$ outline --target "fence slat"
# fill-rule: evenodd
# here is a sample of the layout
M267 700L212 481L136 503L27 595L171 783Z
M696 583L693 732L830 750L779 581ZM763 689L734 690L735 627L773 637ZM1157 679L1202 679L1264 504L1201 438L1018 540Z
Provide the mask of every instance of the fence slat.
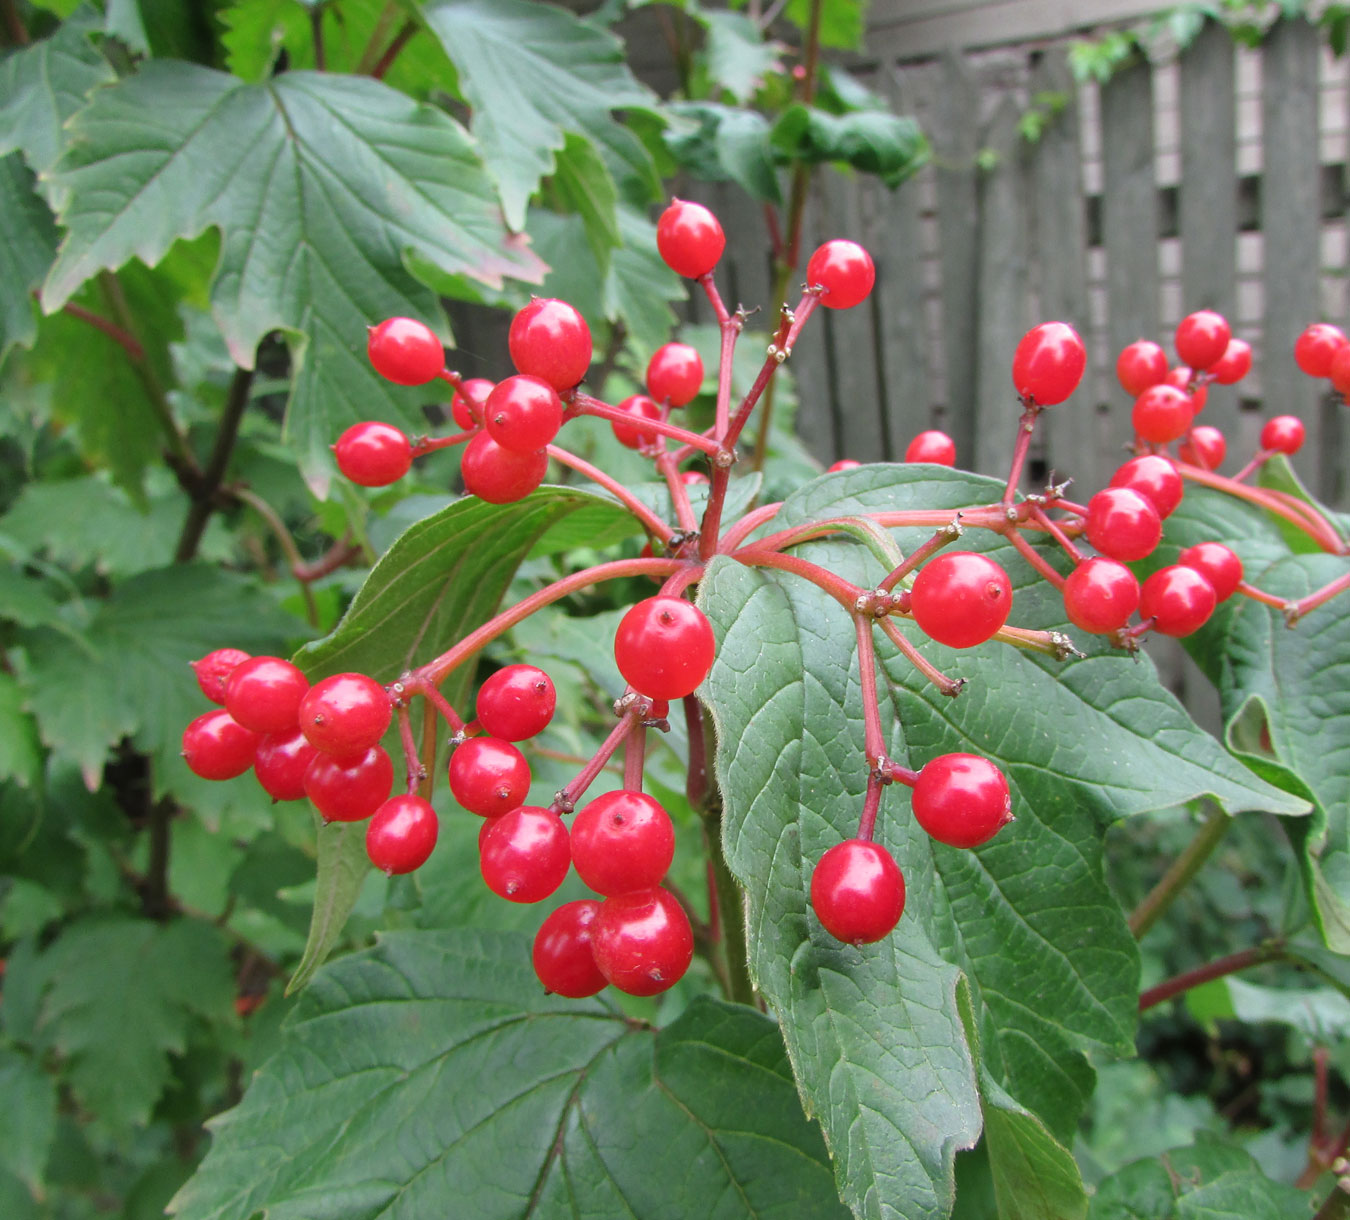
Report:
M799 403L796 421L798 434L811 453L827 464L841 456L840 423L832 390L825 320L819 315L827 312L820 309L802 330L793 350L790 367L795 378ZM802 225L801 248L805 261L818 243L822 193L819 183L820 176L831 171L822 170L809 194ZM773 302L749 324L762 329L770 329L777 324L779 302ZM803 260L798 275L789 283L788 297L794 302L805 279L805 264Z
M1028 247L1026 194L1018 128L1021 109L1014 98L1006 96L1000 101L984 143L997 162L981 174L979 197L978 328L975 398L975 469L994 473L1006 468L1018 415L1016 396L1010 377L1011 360L1017 343L1031 321L1027 289Z
M1179 190L1179 227L1182 250L1183 310L1188 313L1203 308L1218 310L1234 324L1237 318L1237 262L1238 194L1234 42L1228 31L1216 22L1209 22L1180 60L1180 90L1182 178ZM1210 385L1202 422L1220 428L1236 453L1239 434L1239 388Z
M1316 30L1304 20L1276 22L1263 44L1262 66L1263 178L1262 207L1264 306L1261 374L1266 417L1279 413L1298 415L1308 427L1307 441L1293 462L1315 490L1324 491L1319 397L1322 386L1296 369L1292 349L1299 332L1320 314L1320 174L1317 135L1318 44Z

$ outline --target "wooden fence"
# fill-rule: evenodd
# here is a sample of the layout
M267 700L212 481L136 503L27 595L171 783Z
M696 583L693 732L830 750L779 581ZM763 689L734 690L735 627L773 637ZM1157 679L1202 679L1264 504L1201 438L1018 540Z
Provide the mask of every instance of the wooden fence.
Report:
M1335 505L1347 503L1349 411L1292 363L1292 342L1312 320L1345 322L1345 72L1304 20L1277 22L1258 50L1239 49L1225 30L1212 24L1177 58L1122 70L1104 85L1074 83L1062 43L866 68L863 78L918 115L935 148L932 165L898 190L836 172L818 174L807 216L808 244L832 236L856 237L874 253L879 276L870 307L832 314L806 328L791 364L801 387L800 432L818 457L899 458L914 433L940 426L956 438L959 464L993 473L1006 464L1017 412L1008 369L1017 340L1036 321L1059 318L1074 323L1089 342L1091 368L1078 394L1053 412L1033 454L1029 478L1073 476L1081 499L1106 483L1130 437L1130 402L1114 379L1114 354L1134 338L1151 337L1168 347L1177 318L1202 306L1223 311L1256 351L1256 373L1235 388L1212 387L1203 419L1225 431L1232 469L1253 452L1262 419L1274 413L1296 414L1308 425L1308 441L1295 463L1314 491ZM762 217L756 205L728 186L701 193L728 227L728 294L746 304L768 303L769 273ZM1018 124L1033 106L1051 116L1034 142L1021 135Z

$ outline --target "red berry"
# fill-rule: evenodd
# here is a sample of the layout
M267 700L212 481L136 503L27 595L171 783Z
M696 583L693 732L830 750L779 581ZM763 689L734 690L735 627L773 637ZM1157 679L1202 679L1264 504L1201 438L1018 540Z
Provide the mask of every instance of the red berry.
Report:
M859 305L870 293L875 283L875 269L872 258L863 247L854 242L836 238L815 249L808 262L806 277L808 286L824 288L820 300L822 305L834 309L846 309Z
M463 430L470 430L483 422L484 406L495 384L490 380L483 378L473 378L463 381L453 396L451 404L452 415L457 425Z
M466 810L486 818L498 817L521 805L527 797L531 781L531 773L528 763L521 752L512 745L495 737L475 737L462 742L451 755L448 767L449 784L454 797Z
M235 720L245 727L259 733L284 733L298 727L298 707L310 684L300 669L280 658L261 655L240 663L232 672L226 684L225 706Z
M357 822L371 816L388 798L393 784L393 765L389 755L379 746L373 746L362 756L344 760L319 752L308 767L304 780L305 792L325 821Z
M637 603L626 612L616 632L615 645L616 663L625 680L637 691L652 698L674 700L692 693L708 674L714 658L716 640L711 626L701 611L689 601L667 596L656 596Z
M680 473L680 480L684 485L689 486L708 484L709 480L707 476L701 472L696 470L685 470Z
M1012 378L1018 395L1042 406L1058 404L1068 398L1080 382L1086 365L1086 349L1074 327L1062 322L1046 322L1025 333L1017 346L1012 363Z
M1197 374L1190 368L1183 365L1171 369L1164 380L1164 384L1181 391L1190 398L1193 415L1198 415L1207 403L1208 386L1206 382L1197 380Z
M1106 488L1089 499L1085 528L1088 539L1097 550L1119 561L1128 562L1144 558L1155 549L1161 537L1161 520L1152 502L1139 493L1128 488Z
M1192 568L1204 575L1213 588L1218 602L1226 601L1236 590L1243 577L1243 566L1239 557L1228 546L1213 541L1199 543L1181 551L1178 557L1178 564Z
M362 755L382 738L392 719L392 707L389 696L381 684L364 674L342 673L320 680L306 693L299 706L300 727L309 742L324 753L346 758Z
M368 354L372 364L380 375L399 385L412 386L423 385L438 377L444 368L444 352L441 342L427 325L413 318L393 317L368 330Z
M1214 470L1222 463L1226 454L1226 441L1219 429L1206 425L1199 425L1192 428L1188 439L1181 444L1179 453L1182 460L1208 470Z
M994 561L979 553L958 551L940 554L921 567L911 590L911 611L920 628L933 639L952 647L970 647L988 640L1006 622L1012 603L1012 586L1006 572Z
M1160 455L1144 455L1124 463L1113 475L1109 483L1110 487L1125 487L1140 493L1152 503L1161 519L1168 517L1180 503L1184 493L1184 484L1172 460Z
M1202 573L1188 566L1172 565L1156 571L1146 579L1141 590L1140 615L1144 621L1153 620L1153 628L1161 634L1178 637L1187 635L1198 629L1212 614L1217 601L1215 589Z
M250 654L238 649L225 648L212 651L196 661L190 663L202 693L215 704L223 705L226 681L235 668L243 662L250 659Z
M1064 591L1065 608L1070 621L1082 630L1096 634L1108 634L1124 626L1138 605L1140 594L1139 584L1132 572L1122 564L1110 558L1094 557L1079 563L1066 580Z
M972 848L989 841L1012 817L1010 793L1006 778L998 767L984 757L963 753L951 753L934 758L922 768L912 793L912 807L916 820L931 837L953 847Z
M306 740L298 726L290 732L264 736L257 745L253 766L256 778L264 790L276 801L302 800L305 796L304 778L310 764L319 751Z
M601 904L594 900L578 900L561 905L545 919L534 939L532 960L536 975L548 992L571 998L583 998L598 993L608 982L596 965L591 945L593 924Z
M725 235L717 219L706 207L693 202L674 199L658 219L656 239L659 252L666 264L679 275L695 279L711 272L721 257L725 244Z
M1322 378L1330 376L1332 362L1337 353L1347 346L1348 340L1344 333L1336 326L1323 323L1316 323L1307 327L1296 341L1294 351L1295 360L1299 368L1309 376Z
M548 458L545 450L527 454L516 453L499 445L486 431L471 438L466 445L461 460L461 474L467 492L489 503L503 504L521 500L541 484L547 471Z
M1144 440L1156 444L1163 444L1179 439L1190 428L1195 413L1191 397L1177 388L1164 384L1151 387L1136 400L1132 410L1132 421L1135 433Z
M1234 384L1246 376L1250 370L1252 362L1252 352L1249 344L1243 340L1235 338L1230 340L1221 358L1212 365L1209 370L1216 382L1225 385Z
M1151 386L1162 383L1168 372L1168 360L1162 347L1152 341L1141 339L1124 347L1117 360L1116 371L1120 384L1132 398L1136 398Z
M514 742L533 737L547 726L553 716L556 704L556 691L550 678L543 670L529 664L514 664L497 671L484 682L477 696L476 711L480 726L492 737Z
M253 763L260 735L239 725L226 710L215 709L197 717L185 728L182 739L182 754L190 770L200 777L210 780L225 780L243 774Z
M412 462L412 446L407 436L398 428L379 422L368 421L355 424L344 431L332 448L341 473L352 482L360 486L377 487L389 485L401 479L409 470Z
M670 407L682 407L696 397L702 385L704 374L703 362L697 350L688 344L670 341L656 350L648 364L646 374L646 384L651 397L659 402L668 400Z
M1230 326L1223 316L1212 310L1201 310L1189 315L1179 323L1175 333L1175 344L1179 359L1193 369L1202 370L1208 369L1223 357L1231 338Z
M1344 396L1350 396L1350 342L1343 347L1337 350L1332 359L1328 375L1335 390Z
M954 440L944 432L937 430L927 430L918 434L909 444L906 450L904 460L908 462L923 462L951 467L955 465L956 455L956 448Z
M1260 444L1263 449L1276 451L1291 456L1301 448L1305 439L1305 426L1296 416L1282 415L1271 418L1265 423L1260 434Z
M537 377L523 374L503 379L491 392L483 409L487 432L498 445L516 454L532 455L553 441L562 424L563 412L561 401L551 385Z
M836 461L827 468L827 473L833 473L858 468L862 465L856 460L844 458Z
M664 808L654 799L640 792L616 791L600 796L585 806L574 819L571 834L572 860L583 882L598 893L607 896L654 888L662 881L673 858L675 839L673 825Z
M885 937L897 924L903 912L905 901L904 877L888 850L872 841L849 839L827 850L812 872L810 890L812 907L825 929L838 940L854 944L872 943Z
M482 842L480 868L485 881L493 892L513 902L532 903L549 896L561 885L570 868L571 860L567 830L558 815L544 808L521 806L491 821Z
M592 949L597 967L608 981L618 989L632 995L653 995L669 989L684 975L692 959L693 937L688 917L676 898L663 888L647 891L637 891L608 898L603 902L592 926Z
M587 323L576 309L564 301L547 298L536 298L515 315L509 330L508 342L511 359L520 373L540 378L557 391L572 389L585 377L592 358L592 339Z
M391 797L378 807L366 829L366 848L371 864L390 875L412 872L426 862L435 846L438 835L438 820L431 803L413 794Z
M654 444L658 434L653 430L642 428L636 424L622 423L618 421L610 421L615 438L627 448L637 449L644 445ZM662 415L661 407L651 398L644 395L633 395L620 402L617 407L638 421L647 420L660 420Z

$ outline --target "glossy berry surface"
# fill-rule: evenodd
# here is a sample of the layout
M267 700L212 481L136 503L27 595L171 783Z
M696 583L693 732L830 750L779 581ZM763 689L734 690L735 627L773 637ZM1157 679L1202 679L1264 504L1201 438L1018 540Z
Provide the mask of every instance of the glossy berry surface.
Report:
M318 752L306 772L304 782L305 792L325 821L359 821L371 816L389 796L393 785L393 763L387 752L379 746L372 746L365 754L353 759L340 759Z
M498 817L521 805L527 797L532 777L528 763L523 754L511 744L494 737L475 737L462 742L451 754L448 769L449 786L455 798L466 810L487 818Z
M287 733L263 736L258 744L253 765L256 778L264 790L276 801L289 801L302 799L306 796L304 778L310 764L318 752L298 727Z
M951 753L936 757L923 767L912 793L912 808L919 825L934 839L956 848L972 848L987 842L1006 824L1012 820L1011 799L1006 778L1000 769L988 759L967 753Z
M955 466L956 456L956 448L954 440L944 432L937 430L926 430L915 436L905 451L904 460L908 462L923 462L950 467Z
M827 473L832 473L859 468L861 464L858 460L843 458L845 459L838 459L827 468Z
M1350 343L1336 351L1331 362L1328 375L1334 389L1343 395L1350 396Z
M710 482L709 477L700 471L694 470L685 470L680 473L680 481L686 486L706 485Z
M820 300L822 305L834 309L846 309L859 305L870 293L875 283L875 268L872 258L864 248L857 243L843 239L828 241L816 249L809 259L806 272L807 286L824 288Z
M1132 409L1132 422L1135 433L1144 440L1156 444L1164 444L1179 439L1190 427L1195 413L1191 396L1172 386L1162 384L1150 388L1137 398Z
M235 720L245 727L259 733L284 733L297 727L299 705L309 686L308 680L298 668L281 658L263 656L250 658L235 668L226 683L225 706Z
M476 711L480 726L492 737L513 742L533 737L549 724L556 706L556 691L548 674L538 667L527 664L515 664L507 666L493 674L483 684L476 699Z
M1124 626L1139 604L1140 588L1137 579L1127 567L1111 558L1092 557L1078 564L1066 580L1064 591L1065 608L1070 621L1081 630L1095 634L1108 634Z
M1130 397L1136 398L1151 386L1162 383L1169 370L1169 363L1164 349L1152 341L1141 339L1124 347L1117 359L1116 372L1119 383Z
M1019 396L1042 406L1060 404L1072 394L1081 380L1086 364L1086 349L1074 327L1062 322L1046 322L1034 328L1022 337L1015 351L1012 364L1013 383Z
M1157 570L1145 580L1141 590L1140 615L1144 621L1153 620L1153 629L1161 634L1177 637L1188 635L1199 628L1212 614L1217 601L1216 592L1206 577L1192 567L1173 565Z
M971 647L987 640L1006 622L1012 603L1012 587L1006 572L994 561L979 553L957 551L939 554L920 569L911 590L911 611L920 628L933 639L952 647Z
M1209 470L1215 470L1223 461L1226 455L1226 441L1220 429L1207 425L1199 425L1192 428L1188 438L1180 446L1179 453L1182 460Z
M550 298L536 298L516 314L510 326L508 342L511 359L519 372L539 378L558 391L571 389L584 378L592 359L592 340L588 325L580 313L567 302Z
M662 410L658 403L648 396L639 394L628 397L617 404L618 408L628 414L635 422L630 424L612 420L611 427L615 438L627 448L634 449L655 443L658 434L654 430L640 427L640 420L661 420Z
M503 504L518 501L536 489L543 481L548 465L547 453L543 450L527 454L516 453L499 445L486 431L474 436L466 445L461 460L461 475L467 492L489 503Z
M260 735L239 725L225 710L217 709L202 714L189 723L182 736L182 754L190 770L200 777L210 780L226 780L242 774L252 766Z
M1181 551L1178 557L1178 564L1192 568L1204 575L1213 588L1218 602L1226 601L1236 590L1243 577L1242 561L1232 549L1216 541L1197 543Z
M1178 324L1175 334L1175 345L1180 360L1195 370L1207 370L1222 358L1232 337L1228 322L1223 316L1212 310L1201 310L1187 316Z
M1126 462L1114 472L1109 483L1110 487L1126 487L1138 492L1151 502L1162 519L1166 519L1180 503L1184 493L1183 481L1172 460L1160 455L1143 455Z
M649 361L646 372L646 386L651 397L659 402L666 401L673 407L685 406L696 397L701 388L704 376L703 362L697 350L690 345L678 342L669 342L658 348Z
M225 686L229 676L239 664L250 659L251 654L238 649L224 648L215 650L190 664L202 693L213 703L223 706Z
M401 479L410 469L412 461L412 446L407 436L398 428L379 422L369 421L356 423L344 431L332 448L341 474L359 486L374 487L387 486Z
M640 601L626 612L616 632L615 659L622 676L635 690L652 698L674 700L692 693L708 674L714 658L715 638L711 625L701 611L689 601L666 596L658 596Z
M579 876L588 887L602 895L609 896L656 887L664 877L673 857L675 845L674 829L668 814L656 800L640 792L616 791L600 796L585 806L573 821L571 832L572 859Z
M1208 392L1207 382L1198 379L1195 371L1185 365L1172 368L1163 383L1183 392L1190 398L1193 417L1199 415L1206 405Z
M831 935L842 942L854 944L872 943L885 937L897 924L903 912L905 901L905 885L901 871L888 851L874 842L851 838L828 849L813 870L810 885L811 904L820 922Z
M557 815L546 809L523 805L493 820L482 840L480 870L487 885L494 893L513 902L532 903L549 896L561 885L570 868L571 860L567 829Z
M1153 505L1147 498L1128 488L1107 488L1095 494L1088 502L1085 529L1089 542L1103 554L1123 562L1141 559L1152 553L1161 538L1161 519Z
M381 740L391 721L392 707L389 696L382 685L366 675L357 673L341 673L323 679L310 688L299 705L299 725L307 740L324 753L341 757L359 756Z
M537 978L548 992L576 999L596 994L607 985L607 980L596 965L591 945L593 925L601 904L595 900L578 900L561 905L546 918L535 936L532 952L532 962Z
M657 246L663 261L680 276L696 279L712 271L719 261L725 246L725 234L716 217L704 206L694 202L674 199L663 212L657 223Z
M1260 444L1263 449L1276 451L1288 455L1293 455L1302 447L1306 434L1305 426L1297 417L1284 415L1274 417L1264 423L1260 436Z
M430 856L437 842L439 826L436 813L429 802L414 795L393 796L378 807L366 829L366 850L372 865L389 875L399 875L411 872L422 866Z
M639 891L608 898L603 902L592 926L592 949L597 966L605 978L618 989L632 995L653 995L667 990L682 978L693 957L693 936L688 917L676 898L664 888Z
M423 385L438 377L444 368L444 352L441 342L428 326L418 320L402 317L393 317L368 330L368 356L377 372L392 383L407 386Z
M1252 353L1250 345L1242 339L1235 338L1230 340L1222 356L1209 369L1215 381L1224 385L1235 384L1248 374L1252 364Z
M487 432L498 445L519 455L531 455L542 449L552 441L562 425L563 413L562 403L551 384L531 374L504 378L490 393L484 407L484 415Z
M1342 330L1332 324L1316 323L1307 327L1295 342L1294 353L1296 364L1307 375L1319 378L1330 377L1332 362L1335 356L1350 343Z
M495 383L485 378L473 378L463 381L452 397L451 406L452 415L457 426L463 430L469 430L482 423L485 403L493 388Z

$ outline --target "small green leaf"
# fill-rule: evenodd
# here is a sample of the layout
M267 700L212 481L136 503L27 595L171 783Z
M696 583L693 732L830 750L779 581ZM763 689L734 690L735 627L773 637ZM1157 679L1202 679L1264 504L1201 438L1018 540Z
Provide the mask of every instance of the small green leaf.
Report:
M295 1220L316 1214L421 1216L444 1211L447 1198L464 1217L583 1214L603 1220L664 1216L843 1218L818 1130L802 1117L776 1028L755 1010L699 998L669 1027L656 1032L597 1000L571 1001L545 994L532 974L526 937L460 930L385 934L374 949L340 960L321 972L299 1001L281 1049L255 1076L240 1106L212 1121L213 1145L200 1168L169 1205L179 1220L247 1220L265 1210L270 1220Z
M57 1092L54 1080L31 1058L0 1046L0 1094L6 1101L0 1109L0 1166L22 1180L34 1196L42 1197L46 1164L55 1133L57 1102Z
M711 10L701 15L706 33L706 61L708 71L714 82L737 102L747 102L762 84L767 74L782 70L780 45L765 38L755 22L743 13Z
M655 226L636 210L621 205L617 215L624 244L614 251L609 271L604 280L605 316L624 321L633 340L641 349L653 350L669 336L675 317L668 303L684 299L685 285L658 255L655 240Z
M811 163L839 162L878 176L890 187L897 186L928 162L929 147L915 119L877 111L859 111L837 116L797 102L786 110L774 126L772 136L773 145L790 159L800 159Z
M0 780L13 780L26 789L37 785L41 778L43 766L43 754L36 725L32 716L26 711L24 693L14 676L7 672L0 672Z
M734 181L754 197L766 202L781 203L781 193L776 172L768 120L756 111L705 102L672 102L668 108L673 115L689 123L672 123L664 133L665 144L680 163L702 179Z
M822 46L849 50L861 50L868 0L832 0L821 5L820 38ZM812 7L816 0L789 0L785 16L804 31L809 28Z
M559 155L551 182L552 190L563 211L581 217L590 247L602 272L608 269L612 248L622 243L616 214L617 200L616 188L603 161L589 142L569 134Z
M37 332L34 292L45 277L55 255L58 238L55 222L48 208L36 191L36 180L17 151L0 158L0 363L14 345L31 346Z

